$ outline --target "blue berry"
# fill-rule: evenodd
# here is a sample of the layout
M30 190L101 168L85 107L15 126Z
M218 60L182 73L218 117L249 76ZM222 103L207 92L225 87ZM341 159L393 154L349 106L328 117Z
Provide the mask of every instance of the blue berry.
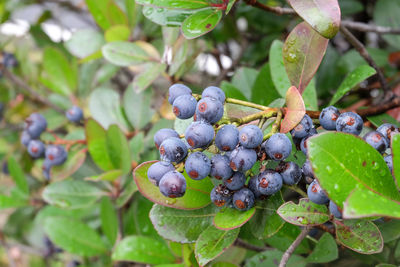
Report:
M258 175L257 178L257 188L261 194L266 195L270 195L274 194L280 190L282 188L283 182L282 176L279 173L269 169L268 169Z
M329 199L326 194L322 189L317 181L318 180L314 180L309 186L307 190L307 194L309 199L314 203L319 204L325 204L329 202Z
M177 97L173 103L173 112L177 118L182 119L186 119L190 118L195 114L197 103L196 99L191 95L182 95Z
M14 54L9 53L5 52L3 52L2 57L2 65L3 63L4 67L9 68L16 67L18 64L18 62L14 55Z
M308 138L314 135L318 134L314 128L313 129L315 130L310 130L309 135L303 138L300 143L300 147L302 152L306 155L307 155L307 142L305 142L309 139Z
M214 155L211 159L211 168L210 175L220 180L223 179L227 179L233 176L233 171L230 167L230 162L228 157L224 155L216 154L218 155Z
M280 133L275 133L277 134L274 134L265 142L263 144L264 149L269 157L274 160L278 161L286 159L290 154L292 150L292 145L289 138L284 134Z
M73 106L68 110L66 112L66 116L69 121L77 123L81 121L83 118L83 112L81 108L77 106Z
M34 158L38 158L44 155L45 147L45 145L39 140L31 140L28 145L27 149L29 154Z
M311 118L310 118L306 113L300 122L295 128L291 130L291 134L293 138L298 138L300 139L306 137L309 133L310 131L313 127L313 123Z
M307 159L305 163L303 164L302 169L303 174L307 183L311 183L314 179L315 178L312 169L310 161Z
M227 188L234 191L240 189L245 185L246 179L245 175L241 172L236 172L232 177L224 180L224 183Z
M212 189L212 190L210 194L211 201L218 207L222 207L228 205L232 200L232 193L225 185L221 184L217 185Z
M162 142L159 148L159 152L161 157L161 160L166 161L173 163L178 163L180 162L186 157L187 153L187 148L185 144L181 139L174 137L170 137Z
M238 145L239 139L239 131L236 126L229 124L228 125L224 125L217 133L215 139L215 144L218 148L219 150L224 151L230 151L234 149Z
M32 139L28 132L27 131L23 131L20 138L21 144L22 144L26 147L27 147L29 143Z
M213 127L209 124L205 122L200 121L196 121L196 122L191 123L185 132L185 138L190 146L193 148L203 148L209 145L212 141L214 137L214 131Z
M371 131L364 136L364 140L375 149L380 153L384 153L388 147L389 146L388 141L388 139L383 136L380 132L376 131Z
M233 204L235 208L242 211L246 211L250 209L254 206L255 201L255 197L252 191L247 188L242 188L242 189L238 191L233 194Z
M383 124L377 128L377 131L381 133L387 140L388 142L388 146L390 147L391 138L394 133L400 133L399 128L398 128L394 125L389 123L385 123Z
M192 93L191 89L188 87L182 84L173 84L173 85L169 87L168 101L172 106L176 98L182 95L191 95Z
M148 179L156 186L158 186L161 179L167 172L176 170L175 169L174 166L170 163L168 162L160 161L151 165L147 172Z
M41 114L37 113L33 113L25 120L26 124L26 131L28 132L32 139L34 139L39 138L42 132L46 130L47 126L47 122L46 120Z
M164 128L157 131L154 136L154 140L156 148L158 149L162 142L167 139L171 137L174 137L179 138L179 134L174 130L169 128Z
M248 149L243 147L239 147L232 151L230 155L230 167L235 171L242 171L244 172L252 168L255 163L257 160L257 153L252 149Z
M393 160L392 155L388 155L384 157L384 161L385 161L391 173L393 172Z
M332 201L329 201L329 210L332 215L335 215L333 216L339 219L342 219L342 213L339 209L337 205Z
M203 120L211 124L213 124L217 122L222 118L224 110L224 107L222 103L218 100L214 98L209 97L205 97L200 100L197 104L195 116L195 120L197 121L201 121Z
M214 98L218 100L223 104L224 103L226 98L225 93L218 87L214 86L210 86L206 88L205 88L203 92L202 93L202 98L209 97Z
M258 182L257 178L258 176L254 177L253 177L249 180L248 185L248 187L253 193L256 199L258 199L262 197L263 195L259 190L257 186Z
M357 114L353 112L346 112L341 114L338 118L336 122L336 130L339 131L356 135L360 134L363 128L363 121L361 117Z
M240 130L239 135L239 140L241 145L246 148L255 148L262 144L263 138L263 134L260 128L254 125L246 125Z
M57 145L49 145L45 150L45 156L46 160L48 160L50 165L52 166L59 165L63 164L67 159L68 154L64 147Z
M281 162L276 169L281 175L284 183L290 185L292 185L296 184L301 180L302 176L302 171L298 165L296 163L292 162Z
M319 121L322 127L327 130L336 130L336 122L340 114L339 110L335 107L334 106L330 106L325 108L321 111L319 118Z
M211 162L210 160L204 153L200 152L194 152L187 157L185 164L185 168L187 173L191 178L196 180L200 180L206 177L210 174L211 166Z
M183 197L186 191L186 181L184 177L180 172L176 171L171 171L164 174L159 183L159 189L162 194L167 197L172 198L176 198Z

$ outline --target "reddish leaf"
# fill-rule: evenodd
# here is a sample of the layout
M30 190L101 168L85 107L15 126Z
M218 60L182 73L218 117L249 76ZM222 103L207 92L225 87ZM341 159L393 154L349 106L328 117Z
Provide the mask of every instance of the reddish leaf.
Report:
M283 56L285 68L292 85L297 87L301 94L310 82L319 66L327 48L328 40L320 35L306 23L302 22L294 28L287 38L283 47Z
M286 133L288 132L296 126L301 120L304 116L306 111L303 99L301 95L295 86L291 86L288 90L286 94L286 113L284 119L281 124L281 130L280 128L281 133Z
M287 0L290 4L298 14L300 16L315 29L318 33L327 38L333 38L337 33L339 29L341 17L341 14L338 2L337 0Z

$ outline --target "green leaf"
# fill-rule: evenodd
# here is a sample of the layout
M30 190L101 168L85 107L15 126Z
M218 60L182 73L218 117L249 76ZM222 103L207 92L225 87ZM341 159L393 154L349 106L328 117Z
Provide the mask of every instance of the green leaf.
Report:
M216 214L218 210L214 205L209 205L205 208L194 210L180 210L159 205L154 205L150 212L150 218L157 232L164 238L175 242L186 243L190 243L195 242L201 233L212 224L212 219Z
M292 85L296 87L302 94L310 82L319 66L327 48L328 41L329 40L323 37L306 23L302 22L293 29L287 38L283 47L283 59L286 72Z
M337 245L334 238L328 233L324 233L319 240L311 254L307 257L307 262L314 263L324 263L336 260L338 257L338 250Z
M43 199L50 204L65 208L76 209L92 205L94 203L102 196L104 195L104 192L95 186L88 182L77 180L68 179L58 182L52 183L45 188L42 194Z
M284 203L282 196L280 191L269 197L267 201L261 201L256 203L256 212L254 216L250 222L251 230L253 234L256 238L261 239L267 238L272 236L282 228L285 223L277 213L278 208Z
M271 75L270 64L266 63L260 70L254 83L251 90L251 102L267 106L276 99L281 97L281 96L274 86Z
M381 195L386 196L394 200L400 200L400 197L388 168L381 155L362 139L350 134L335 132L326 132L308 139L308 155L311 162L314 173L323 189L326 191L330 199L334 199L336 203L339 207L343 207L343 203L351 192L355 189L359 190L365 188Z
M393 219L389 221L384 221L383 223L378 225L378 227L382 235L384 242L384 243L388 243L399 238L400 238L400 220L397 220Z
M71 151L69 152L67 160L63 165L53 168L51 173L52 179L57 180L61 180L69 177L77 171L84 163L86 159L87 152L85 148L77 151Z
M329 104L330 105L334 105L339 100L347 93L356 86L363 81L376 73L375 69L374 69L368 65L362 65L360 66L359 66L354 70L346 76L346 77L337 90L335 94L332 98Z
M280 250L281 251L286 251L289 247L291 245L301 232L300 228L297 226L291 224L285 223L283 227L274 235L264 240L265 242L271 246ZM310 249L309 244L307 240L303 240L297 248L296 247L295 253L299 254L308 253L309 253Z
M381 125L385 123L390 123L395 125L398 127L400 127L400 122L399 122L387 113L383 113L383 114L372 116L367 117L367 118L375 127L379 127Z
M130 199L134 193L138 190L136 185L132 178L130 180L128 176L126 179L126 181L123 186L123 190L122 192L116 200L116 204L117 208L120 208L126 204Z
M15 194L11 193L11 196L0 194L0 210L3 209L12 208L16 208L30 205L28 199L25 199Z
M111 125L106 133L107 147L108 153L112 163L115 169L121 169L125 175L127 173L131 170L131 157L128 142L124 134L117 125Z
M126 121L122 112L122 108L120 102L120 95L114 90L109 89L105 88L98 88L91 93L89 101L89 107L92 117L102 125L106 130L111 124L116 124L120 127L122 131L127 132L128 130L128 126Z
M144 16L148 19L158 24L163 26L172 27L181 26L184 20L189 16L195 12L192 10L182 10L162 8L158 8L149 6L144 6L142 11Z
M400 18L398 15L400 11L400 4L398 1L384 0L380 0L376 2L373 10L374 12L373 16L375 24L381 26L385 26L390 27L394 29L400 29ZM400 48L400 36L396 35L383 35L382 37L392 46L398 49Z
M278 266L278 265L282 258L283 254L283 252L278 250L268 250L263 252L262 252L255 255L247 260L244 266L246 267L273 266ZM291 255L286 265L286 267L301 267L306 266L306 262L304 258L300 256L296 255Z
M251 68L244 67L240 67L242 68L237 69L233 77L232 78L232 83L246 98L246 100L250 100L252 97L251 92L252 94L252 88L254 85L259 74L260 73L256 70Z
M85 179L89 180L98 181L102 180L103 181L114 181L121 177L122 175L122 171L120 170L110 170L112 171L108 171L96 176L93 176L85 178Z
M277 213L286 221L292 224L301 226L310 225L308 226L319 225L329 221L330 215L326 206L324 205L319 205L312 202L307 198L302 198L297 205L291 201L284 204L277 210Z
M45 232L53 243L70 253L88 257L102 254L107 252L107 249L98 233L91 228L85 224L77 220L63 217L50 217L45 219L44 228Z
M109 197L103 197L100 206L100 215L102 230L105 235L107 237L111 244L114 244L116 240L118 231L118 221L115 209Z
M17 186L24 194L29 195L29 186L27 182L26 178L22 169L16 160L12 157L11 156L8 160L8 169L10 174Z
M359 253L366 254L371 254L380 253L383 248L383 240L380 232L376 225L369 221L365 220L345 220L343 221L334 221L336 230L337 241L346 247Z
M391 138L392 159L393 163L393 178L394 178L398 188L400 188L400 134L393 134Z
M272 80L277 90L282 97L285 97L287 91L291 85L291 84L286 72L283 60L283 43L278 40L274 40L270 48L269 55L270 61L269 61Z
M129 146L132 153L132 160L139 162L140 160L140 156L144 151L144 133L142 132L140 132L134 136L129 142Z
M131 124L135 129L141 129L147 125L151 120L155 112L155 110L151 108L151 103L153 92L150 90L144 91L139 93L134 91L131 85L125 92L123 98L123 104L126 116Z
M94 19L99 26L104 30L108 29L111 25L110 21L107 17L107 0L100 0L102 1L96 0L85 0L88 8Z
M222 82L220 85L220 87L224 92L227 98L233 98L246 101L248 100L239 89L234 86L233 84L226 81L222 81Z
M135 182L140 192L149 200L158 204L177 209L198 209L206 206L211 202L210 197L210 193L213 187L213 185L210 179L194 180L188 177L186 173L184 173L186 180L187 185L185 194L183 197L174 199L166 197L160 193L159 189L151 183L147 177L147 171L150 166L157 161L152 161L150 162L146 162L141 164L134 170L133 174Z
M326 38L332 38L336 35L339 30L340 23L341 17L341 13L338 2L337 0L287 0L290 4L299 16L300 16L309 24L320 34Z
M124 25L128 26L128 19L124 12L121 9L114 0L109 0L107 4L107 14L106 12L107 17L111 24L112 25Z
M198 261L199 265L203 266L215 258L233 244L239 234L240 228L235 229L226 231L218 229L211 225L207 229L202 232L196 242L195 249L195 254Z
M166 69L167 65L163 63L155 63L149 62L151 63L146 63L143 67L143 68L142 72L141 72L135 76L132 82L132 87L134 91L139 93L139 92L143 91L149 87Z
M125 66L136 65L144 63L149 61L153 61L157 60L149 55L145 49L137 42L133 42L135 43L116 41L118 42L112 42L107 44L102 47L102 52L105 59L111 63L118 66Z
M224 208L219 211L214 218L213 223L216 228L223 230L229 230L234 229L240 227L252 218L255 213L256 209L255 207L252 208L246 211L240 211L236 209L232 208Z
M130 29L125 25L117 25L110 27L105 33L105 40L108 42L122 41L126 41L129 39L130 33Z
M83 29L77 31L72 34L71 39L65 42L65 46L68 51L73 55L81 59L89 56L100 50L102 46L105 42L103 35L97 31L92 29Z
M187 39L191 39L196 38L209 32L213 30L222 18L222 11L217 9L206 9L195 13L191 15L184 20L182 24L182 33Z
M318 102L316 88L316 80L315 78L311 80L311 81L303 93L303 98L306 110L310 110L317 111L318 109Z
M176 118L174 122L174 130L179 134L184 134L188 126L193 122L193 118L186 119L184 120L177 118Z
M113 165L109 156L107 146L106 136L106 132L94 119L89 119L86 123L86 137L88 145L88 150L94 162L102 169L106 171L113 169Z
M136 0L137 4L154 6L157 7L167 8L180 9L198 9L206 7L210 6L209 5L209 3L205 0Z
M161 239L153 225L150 219L149 214L154 204L148 200L139 193L134 195L129 211L132 215L131 219L123 217L126 219L130 219L126 221L124 229L126 233L130 227L130 232L139 235L153 237L157 239Z
M131 261L140 263L151 264L158 264L173 263L175 262L175 258L168 248L165 243L146 236L130 236L124 238L116 247L112 255L112 260L117 261Z

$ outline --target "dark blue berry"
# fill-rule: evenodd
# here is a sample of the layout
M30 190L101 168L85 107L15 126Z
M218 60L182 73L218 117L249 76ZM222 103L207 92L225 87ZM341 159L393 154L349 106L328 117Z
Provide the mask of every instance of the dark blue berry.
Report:
M51 166L60 165L64 163L67 159L68 154L64 147L57 145L49 145L45 150L45 156L46 160L48 160L51 165Z
M258 182L257 178L258 176L254 177L253 177L249 180L248 187L253 193L256 199L258 199L262 197L263 195L259 190L257 186Z
M211 201L218 207L222 207L227 205L231 202L232 198L232 193L225 185L221 184L217 185L212 189L212 190L210 194Z
M379 152L382 153L384 153L388 147L389 146L388 141L388 139L383 136L380 132L376 131L373 131L368 133L364 136L364 140L375 149Z
M160 161L151 165L147 172L148 179L156 186L160 185L159 184L159 182L163 176L165 174L170 171L174 171L175 170L174 166L170 163L168 162Z
M177 97L173 103L173 112L177 118L182 119L186 119L190 118L195 114L197 103L196 99L191 95L182 95Z
M200 180L206 177L210 174L211 166L211 162L210 160L204 153L200 152L194 152L187 157L185 164L185 169L190 178L197 180Z
M317 181L318 180L314 180L309 186L307 190L307 194L309 199L314 203L319 204L325 204L329 202L329 199L326 194L322 189Z
M384 159L391 173L393 172L393 160L392 155L388 155L384 157Z
M214 155L211 159L211 168L210 175L220 180L222 179L226 179L230 178L233 174L233 170L230 167L230 162L228 156L217 154L218 155Z
M245 175L241 172L235 172L233 176L229 178L224 180L224 183L227 188L234 191L240 189L245 185L246 179Z
M235 149L238 144L239 140L239 131L236 126L229 124L228 125L224 125L217 133L215 139L215 144L218 148L219 150L224 151L230 151L234 149Z
M179 138L179 134L174 130L169 128L164 128L159 130L155 133L154 138L155 145L157 148L158 149L162 142L168 138L173 137Z
M165 174L161 179L159 183L159 189L162 194L167 197L172 198L176 198L183 197L186 191L186 181L184 177L180 172L176 171L170 171Z
M340 114L339 110L335 107L334 106L330 106L325 108L321 111L319 118L320 125L325 129L328 130L336 130L336 122Z
M45 146L42 141L38 140L31 140L28 145L27 149L29 154L34 158L38 158L44 155L45 147Z
M267 141L263 143L264 150L271 159L278 161L286 159L290 154L292 150L292 145L289 138L284 134L280 133L276 133L271 136Z
M29 143L32 139L28 132L27 131L23 131L20 138L21 144L22 144L26 147L27 147Z
M394 125L389 123L385 123L383 124L377 128L378 133L379 131L387 140L389 148L390 146L391 138L394 133L400 133L399 128L398 128Z
M66 116L69 121L77 123L81 121L83 118L83 112L81 108L77 106L73 106L68 110L66 112Z
M2 166L2 172L3 174L8 175L9 173L8 163L7 161L3 161Z
M181 96L182 95L191 95L192 93L191 89L188 87L182 84L174 84L169 88L168 101L171 105L172 105L177 97Z
M257 153L252 149L248 149L243 147L239 147L232 151L230 155L230 167L235 171L242 171L244 172L252 168L255 163L257 160Z
M9 68L16 67L18 64L18 62L14 55L14 54L9 53L5 52L3 52L2 57L2 65L3 63L4 67Z
M33 113L25 120L26 124L26 131L28 132L32 139L34 139L39 138L42 132L46 130L47 126L47 122L46 120L41 114L37 113Z
M336 122L336 130L339 131L356 135L360 134L363 128L363 121L361 117L357 114L353 112L346 112L341 114L338 118Z
M309 133L310 131L313 127L313 123L311 118L310 118L306 113L300 122L295 128L291 130L291 134L293 138L298 138L300 139L306 137Z
M185 144L181 139L174 137L170 137L162 142L159 148L159 152L160 154L161 160L166 161L173 163L178 163L180 162L186 157L187 153L187 148Z
M201 121L203 120L209 123L213 124L217 122L222 118L224 110L224 107L222 103L218 100L214 98L209 97L205 97L200 100L197 104L195 116L195 120L197 121Z
M47 159L45 159L43 163L42 168L43 176L44 176L46 180L50 180L51 176L51 168L53 165L51 160Z
M205 88L203 92L202 93L202 98L209 97L214 98L218 100L223 104L224 103L226 98L225 93L218 87L214 86L210 86L206 88Z
M239 135L239 139L240 145L246 148L255 148L262 144L263 138L263 134L260 128L254 125L246 125L240 130Z
M208 146L212 141L214 137L214 131L213 127L209 124L205 122L201 121L197 121L192 123L191 123L185 132L185 138L190 146L193 148L203 148Z
M242 189L238 191L233 194L233 204L235 208L242 211L246 211L250 209L254 206L255 201L255 197L252 191L247 188L242 188Z
M301 150L306 156L307 154L307 142L308 138L309 138L314 135L318 134L316 130L313 128L314 129L310 130L309 135L308 135L301 140L300 145Z
M274 194L280 190L282 188L283 182L282 176L279 173L269 169L268 169L258 175L257 178L257 188L261 194L266 195L270 195Z
M281 162L276 169L281 175L284 183L289 185L293 185L298 183L301 180L302 176L302 171L301 169L296 163L292 162Z
M342 214L338 207L333 201L329 201L329 210L332 215L335 215L333 216L339 219L342 219Z
M302 172L304 176L307 183L311 183L314 179L315 178L312 169L310 161L307 159L305 163L303 164L302 168Z

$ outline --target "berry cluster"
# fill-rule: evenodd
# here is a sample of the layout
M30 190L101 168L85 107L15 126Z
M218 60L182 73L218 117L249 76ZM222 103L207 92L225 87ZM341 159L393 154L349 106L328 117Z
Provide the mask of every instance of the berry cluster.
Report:
M50 179L50 172L52 167L55 166L62 165L66 161L68 154L64 147L59 145L46 145L39 139L42 133L46 130L47 126L47 122L43 115L36 113L32 113L25 121L25 125L20 140L22 144L26 147L28 152L32 158L37 159L45 157L42 168L44 177L48 180ZM66 112L66 116L70 122L80 122L83 118L83 114L82 110L78 107L74 106Z

